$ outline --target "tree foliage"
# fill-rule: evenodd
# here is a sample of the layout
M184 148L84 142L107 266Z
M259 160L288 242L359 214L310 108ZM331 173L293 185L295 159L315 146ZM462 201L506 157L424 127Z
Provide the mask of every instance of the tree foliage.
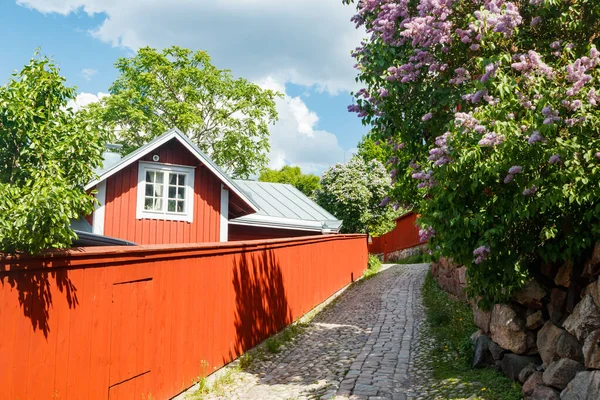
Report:
M379 161L384 164L388 163L391 156L391 152L388 146L383 145L380 141L376 139L372 133L368 133L362 138L357 147L358 149L357 155L362 158L366 163L374 159Z
M15 73L8 83L0 88L0 251L7 253L22 252L37 253L44 249L69 247L76 236L70 227L71 220L92 213L96 200L82 188L94 177L94 168L99 166L104 145L104 131L95 127L88 112L83 111L75 115L67 103L76 97L75 89L64 86L65 79L59 75L59 70L48 57L33 58L19 73Z
M432 250L467 266L471 293L487 300L502 300L524 282L530 269L544 262L576 261L600 236L600 88L598 84L600 77L600 9L596 0L537 0L523 1L491 0L480 1L450 0L435 1L371 0L358 2L354 21L367 29L371 36L353 53L358 62L358 80L366 86L355 94L356 102L348 108L373 127L373 135L392 152L393 197L402 204L412 204L419 213L423 239L429 238Z
M285 165L280 170L268 169L264 169L260 174L258 180L262 182L284 183L291 184L307 196L311 198L315 198L315 193L320 187L320 179L318 176L311 174L303 174L299 166L289 166Z
M321 181L321 190L317 191L317 203L343 221L342 232L347 233L365 233L368 228L373 235L378 235L393 229L395 212L389 201L387 194L391 188L391 184L389 176L381 162L374 160L367 162L357 156L353 156L347 164L337 164L324 172Z
M160 51L147 47L140 49L136 55L130 58L120 58L115 64L120 74L110 88L110 95L90 107L101 125L118 130L118 136L125 152L130 152L171 128L177 127L214 160L219 165L238 177L245 177L262 169L266 164L269 147L268 126L276 121L277 117L274 101L278 93L260 87L242 78L234 79L230 71L218 69L212 65L209 55L203 51L194 51L174 46Z

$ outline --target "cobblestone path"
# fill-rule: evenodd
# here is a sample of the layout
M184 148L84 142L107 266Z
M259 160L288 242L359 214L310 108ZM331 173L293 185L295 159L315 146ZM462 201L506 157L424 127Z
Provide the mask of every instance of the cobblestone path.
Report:
M234 382L224 389L219 396L212 394L204 398L277 400L282 399L392 399L404 400L419 395L411 388L416 383L412 368L416 355L417 337L423 314L420 297L420 290L428 265L423 264L393 266L381 272L371 279L351 287L336 302L316 316L305 331L279 353L264 360L255 360L249 368L236 374ZM416 370L417 378L424 372Z

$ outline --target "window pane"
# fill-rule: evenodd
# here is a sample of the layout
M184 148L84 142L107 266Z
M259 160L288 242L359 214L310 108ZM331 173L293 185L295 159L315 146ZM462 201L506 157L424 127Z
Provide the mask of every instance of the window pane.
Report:
M185 197L185 188L183 187L179 187L181 188L177 188L177 198L180 199L184 199Z
M176 196L176 187L170 186L169 185L168 193L168 197L171 199L175 198Z
M151 197L154 189L152 184L148 183L146 183L145 188L145 196L147 196Z
M175 212L176 205L176 201L174 200L168 200L168 212Z
M154 211L162 211L162 199L154 199Z
M145 200L144 209L147 210L152 210L153 208L153 199L151 198L146 198Z
M185 186L185 183L186 175L180 174L178 176L178 185L181 186Z
M150 171L147 171L146 174L146 182L154 182L154 172Z
M177 174L170 174L169 177L169 184L172 185L176 185L177 183Z
M179 212L183 213L184 211L184 201L177 201L177 212Z
M162 197L163 189L163 185L159 184L155 184L157 185L154 185L154 196L157 197Z
M162 172L155 172L156 176L156 182L159 183L163 183L163 179L164 173Z

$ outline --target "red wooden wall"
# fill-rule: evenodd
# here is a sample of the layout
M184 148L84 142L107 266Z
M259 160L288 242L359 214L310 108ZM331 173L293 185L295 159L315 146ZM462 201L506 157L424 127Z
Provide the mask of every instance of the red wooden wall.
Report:
M391 252L414 247L421 244L417 226L415 225L417 217L416 213L410 212L403 215L396 220L396 227L391 231L379 237L372 238L372 243L367 247L370 254L384 254L384 259Z
M141 161L152 161L153 154L158 154L162 163L167 163L190 166L196 166L194 178L194 211L193 222L146 219L136 219L137 188L138 178L138 162L135 162L107 179L104 234L113 237L131 241L137 244L165 244L211 242L218 242L220 235L220 202L221 182L205 167L181 144L174 139L142 158Z
M296 319L362 274L366 266L366 241L364 235L333 235L325 236L245 242L75 249L39 257L0 261L0 385L3 399L167 399L186 389L200 376L212 372Z

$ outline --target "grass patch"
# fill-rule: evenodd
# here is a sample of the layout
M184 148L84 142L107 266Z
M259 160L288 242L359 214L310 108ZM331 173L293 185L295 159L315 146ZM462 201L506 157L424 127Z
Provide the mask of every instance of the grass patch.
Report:
M382 264L378 257L376 255L372 255L370 254L369 256L367 270L364 272L363 277L365 280L370 278L377 274L381 270L382 266Z
M440 382L442 386L447 383L451 386L456 384L457 380L467 387L476 382L477 398L488 400L520 400L522 396L519 384L513 382L508 378L491 368L483 369L471 369L473 346L470 339L471 334L478 329L473 322L473 316L471 307L463 302L451 299L437 284L429 271L425 280L422 290L423 301L426 308L428 334L434 337L434 344L430 351L429 358L432 362L433 374L434 378Z

